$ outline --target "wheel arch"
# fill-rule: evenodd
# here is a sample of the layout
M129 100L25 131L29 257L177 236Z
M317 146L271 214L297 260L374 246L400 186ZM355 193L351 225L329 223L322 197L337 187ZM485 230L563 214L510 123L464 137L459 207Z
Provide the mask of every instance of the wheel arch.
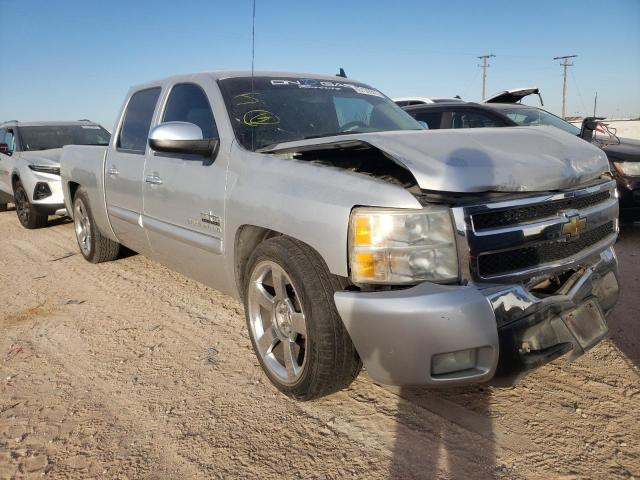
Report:
M259 244L272 237L283 235L282 233L263 227L246 224L239 227L236 232L234 246L234 274L237 290L241 299L244 300L244 284L247 264L249 259Z
M247 263L255 250L261 243L271 238L279 236L289 237L302 243L317 254L318 258L327 266L325 260L315 248L307 243L281 232L264 227L248 224L246 224L239 227L236 232L234 246L234 275L236 284L236 288L240 299L244 301L244 287Z
M20 177L17 172L13 172L11 178L11 183L14 193L15 193L16 184L20 181L21 181Z
M80 184L76 182L70 181L69 183L68 181L69 196L72 203L74 199L76 194L76 193L80 186Z

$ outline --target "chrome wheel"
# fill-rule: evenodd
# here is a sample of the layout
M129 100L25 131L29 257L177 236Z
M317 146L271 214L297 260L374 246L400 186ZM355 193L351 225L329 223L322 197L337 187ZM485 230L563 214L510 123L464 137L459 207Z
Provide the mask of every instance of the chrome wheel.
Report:
M85 205L80 199L76 199L74 207L74 224L77 240L80 248L84 256L87 257L91 254L91 226L89 216Z
M307 359L307 327L305 317L297 291L290 278L281 266L271 261L264 261L256 265L250 279L248 294L249 326L259 355L267 369L283 384L291 385L296 383L302 375Z

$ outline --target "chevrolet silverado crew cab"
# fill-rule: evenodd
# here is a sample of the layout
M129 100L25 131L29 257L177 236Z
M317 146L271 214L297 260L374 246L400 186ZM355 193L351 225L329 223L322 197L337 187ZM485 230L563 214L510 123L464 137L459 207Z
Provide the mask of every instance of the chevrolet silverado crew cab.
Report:
M63 148L61 171L65 202L73 217L78 244L84 258L93 263L116 259L121 244L244 302L248 331L256 354L268 378L285 394L302 400L320 397L349 385L364 365L374 381L388 384L461 385L498 378L511 383L526 371L562 356L572 359L598 343L607 333L605 318L618 298L617 262L612 246L618 234L618 203L605 152L551 126L428 131L375 88L348 79L305 74L262 72L212 72L170 78L133 87L124 101L109 147L71 146Z
M75 122L23 122L13 121L0 124L0 211L7 211L7 203L14 203L19 220L24 227L30 229L46 226L49 215L65 215L64 202L61 186L59 161L63 146L69 144L92 145L109 145L110 134L101 126L89 121L84 120Z

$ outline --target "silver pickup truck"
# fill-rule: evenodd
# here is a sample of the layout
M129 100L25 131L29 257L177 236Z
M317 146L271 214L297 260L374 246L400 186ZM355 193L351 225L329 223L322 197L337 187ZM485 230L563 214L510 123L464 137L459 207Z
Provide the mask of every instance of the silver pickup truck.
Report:
M599 342L607 333L605 318L618 298L617 261L612 247L618 232L616 191L603 151L551 126L428 131L376 89L348 79L304 74L264 72L210 72L169 78L134 87L127 96L108 147L70 146L63 148L61 174L66 206L73 216L79 248L86 259L94 263L116 259L121 244L244 302L248 329L257 356L268 378L285 394L303 400L320 397L350 385L363 365L374 380L385 384L460 385L488 381L513 382L525 372L561 356L571 360Z

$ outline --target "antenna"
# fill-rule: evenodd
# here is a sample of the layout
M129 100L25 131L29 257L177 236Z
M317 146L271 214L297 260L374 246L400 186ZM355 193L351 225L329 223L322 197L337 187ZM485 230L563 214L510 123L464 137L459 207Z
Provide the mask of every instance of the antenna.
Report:
M563 89L562 110L562 114L561 116L564 120L566 111L566 103L567 71L567 67L575 65L569 62L568 58L574 58L579 55L572 55L560 56L552 58L555 60L563 60L560 64L563 68Z
M251 65L251 92L254 93L254 71L255 49L255 24L256 4L256 0L253 0L252 5L252 42ZM251 128L251 141L252 151L256 150L255 149L254 134L254 130L255 129Z
M255 48L255 24L256 4L256 0L253 0L252 7L252 47L251 70L251 74L252 80L253 82L254 71ZM252 84L252 90L253 88L253 83Z

